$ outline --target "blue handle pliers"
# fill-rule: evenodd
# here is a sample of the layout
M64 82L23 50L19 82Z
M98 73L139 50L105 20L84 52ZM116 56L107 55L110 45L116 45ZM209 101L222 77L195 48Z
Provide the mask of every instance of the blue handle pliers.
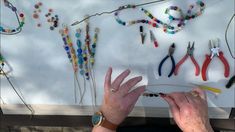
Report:
M161 71L163 63L169 58L171 59L172 63L172 68L170 73L169 73L168 77L171 77L174 72L175 68L175 61L173 57L173 54L175 50L175 44L173 43L169 48L168 55L165 57L163 59L160 63L158 69L159 76L161 76Z

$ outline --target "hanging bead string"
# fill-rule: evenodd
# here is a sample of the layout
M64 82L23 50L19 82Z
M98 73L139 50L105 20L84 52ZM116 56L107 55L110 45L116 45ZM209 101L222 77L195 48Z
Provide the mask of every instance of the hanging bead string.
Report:
M80 28L76 30L75 38L76 36L77 40L77 43L76 41L78 49L77 50L77 54L78 62L81 76L82 75L84 75L83 63L84 61L83 60L83 56L82 43L80 39L81 35L81 29Z
M93 67L95 62L95 58L93 57L95 57L96 47L98 37L99 29L100 28L95 28L95 32L92 46L90 57L90 62L93 69Z
M59 30L59 32L61 35L64 43L64 47L68 56L69 59L72 64L74 72L74 91L75 103L77 103L77 87L78 85L80 97L83 97L82 96L81 93L81 87L77 77L78 65L76 53L74 48L73 45L71 38L69 36L69 31L67 26L65 25L63 25L63 29ZM80 99L80 103L81 102L81 98Z
M78 69L77 58L74 47L73 48L73 44L71 38L69 36L69 31L67 26L63 25L63 29L59 31L63 39L64 43L64 47L68 56L69 59L73 66L74 72L77 72Z
M180 31L186 25L187 21L195 18L201 15L205 8L205 4L201 1L200 0L196 2L196 5L190 5L189 10L188 8L187 14L183 14L182 10L179 7L175 6L170 6L170 7L166 9L165 14L169 15L168 16L169 22L170 20L169 24L162 21L153 16L151 13L143 8L140 9L143 13L151 19L152 20L139 19L141 20L134 20L126 22L121 19L120 19L119 15L120 11L124 10L125 9L136 9L136 5L128 5L119 7L119 10L115 12L115 18L118 23L124 26L128 26L140 23L142 23L150 25L155 28L162 28L164 32L170 34L174 34ZM171 11L174 11L179 12L180 16L181 17L177 18L170 14ZM200 8L199 9L199 11L195 13L192 13L192 10L196 7ZM178 23L175 27L175 25L171 25L174 21L178 21Z
M18 25L18 27L14 29L5 29L4 27L0 25L0 34L7 35L14 35L20 33L22 30L23 25L24 27L25 21L24 23L25 19L25 18L23 13L19 13L19 14L18 16L17 8L11 3L7 0L3 0L5 6L12 10L14 12L17 19Z
M87 19L86 24L86 33L85 44L83 50L83 57L85 69L84 68L85 72L85 76L87 80L91 79L89 78L89 74L88 59L88 54L92 53L91 52L90 47L90 43L89 28L89 22Z

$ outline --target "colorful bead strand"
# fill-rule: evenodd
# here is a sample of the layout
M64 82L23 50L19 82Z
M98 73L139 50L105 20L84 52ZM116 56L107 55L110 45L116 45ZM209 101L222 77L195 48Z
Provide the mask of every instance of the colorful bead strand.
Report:
M18 16L17 8L7 0L2 0L4 1L4 5L10 9L15 13L18 23L19 26L17 28L13 29L6 29L0 25L0 33L6 35L11 35L16 34L20 32L21 32L22 28L23 27L25 23L24 20L25 22L25 17L23 13L20 13Z
M62 29L63 33L61 33L63 38L63 40L65 44L65 49L69 57L69 55L72 57L70 58L69 58L72 63L74 71L77 72L78 69L77 58L74 47L73 48L73 44L71 38L70 39L69 34L68 27L64 25L63 27L64 27L63 31ZM70 54L68 54L68 50L70 53ZM63 35L64 33L64 37Z
M95 61L95 57L94 59L95 55L97 42L99 30L99 28L95 28L95 33L93 42L91 51L90 60L91 65L93 68Z
M84 61L83 62L83 57L82 44L80 39L81 35L81 29L77 29L76 32L75 36L77 39L77 47L78 47L77 51L77 55L78 61L80 72L81 75L84 75L83 63Z
M166 9L165 14L167 14L169 19L170 23L165 23L155 17L148 11L143 8L140 9L143 13L151 19L151 20L140 19L138 20L134 20L126 22L120 19L119 17L119 13L121 10L128 9L135 9L136 7L136 5L128 5L119 7L119 10L115 12L115 18L118 23L124 26L128 26L140 23L142 23L150 25L155 28L162 28L165 33L171 34L175 34L175 33L180 31L185 25L187 21L195 18L201 15L205 8L205 4L201 1L200 0L196 2L196 5L190 5L186 15L184 15L182 11L179 7L175 6L170 6L170 7ZM180 17L178 18L176 18L170 14L170 11L173 10L180 13ZM193 14L192 11L196 6L199 8L199 11ZM178 23L176 26L171 25L173 21L178 21Z

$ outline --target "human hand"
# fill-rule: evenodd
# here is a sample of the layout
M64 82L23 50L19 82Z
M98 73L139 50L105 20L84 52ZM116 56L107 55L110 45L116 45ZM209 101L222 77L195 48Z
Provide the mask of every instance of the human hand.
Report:
M192 92L186 92L188 93L182 92L173 92L175 93L166 94L166 96L162 96L164 100L166 100L168 103L170 107L171 112L175 121L182 131L187 132L213 132L213 130L210 124L208 116L208 109L206 95L204 91L199 88L197 88L192 90Z
M131 91L131 90L136 84L142 80L142 76L132 78L124 83L123 82L126 77L130 74L130 70L127 70L122 73L112 82L111 83L112 68L109 68L106 74L104 86L104 95L103 102L101 108L101 110L105 118L110 122L114 124L119 125L128 115L131 112L135 105L140 95L144 92L145 88L145 86L141 86Z

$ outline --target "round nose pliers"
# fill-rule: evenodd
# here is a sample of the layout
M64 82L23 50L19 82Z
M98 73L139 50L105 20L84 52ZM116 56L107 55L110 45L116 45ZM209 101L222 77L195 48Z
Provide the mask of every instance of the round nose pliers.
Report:
M175 44L173 43L169 48L168 55L162 59L162 60L159 65L158 70L159 76L161 76L161 71L163 63L169 58L171 59L172 63L172 68L170 73L169 73L168 77L171 77L175 69L175 61L173 57L173 54L175 50Z
M207 69L212 59L216 56L220 59L224 66L225 71L224 72L224 76L227 77L229 76L230 71L230 67L228 62L224 56L222 51L220 51L219 44L219 40L218 38L216 42L212 40L209 41L209 45L211 52L211 53L209 56L207 53L206 58L203 64L202 69L202 79L205 81L207 81L207 77L206 75Z
M188 44L187 51L186 55L176 64L176 67L174 73L176 76L178 73L178 71L180 67L185 61L189 56L190 58L193 63L195 67L195 74L197 77L200 73L200 68L193 55L194 49L194 41L191 47L190 43L190 41Z

